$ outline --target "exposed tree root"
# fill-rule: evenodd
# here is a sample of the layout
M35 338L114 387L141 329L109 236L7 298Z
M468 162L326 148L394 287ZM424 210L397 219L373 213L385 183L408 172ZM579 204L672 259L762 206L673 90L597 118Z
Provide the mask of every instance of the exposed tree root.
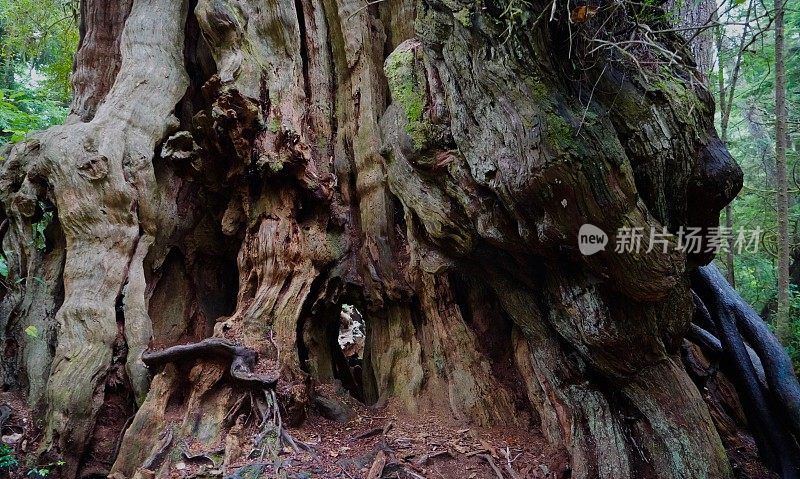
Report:
M700 318L706 317L712 321L719 338L695 325L690 329L689 336L713 351L719 346L726 365L731 375L762 459L785 478L800 478L800 448L797 441L800 428L800 388L786 353L758 315L743 301L715 266L711 265L698 269L693 278L693 287ZM750 344L752 350L744 343L745 338Z
M705 349L717 355L723 354L723 347L719 339L708 331L702 328L696 324L692 323L688 332L686 333L688 338Z
M714 336L718 336L715 323L708 309L703 301L693 289L692 292L693 300L695 307L695 312L693 318L693 323L712 334Z
M231 360L230 369L231 376L240 383L260 389L274 389L279 379L279 374L277 370L268 374L261 375L254 372L258 356L257 352L249 348L236 345L226 340L218 338L209 338L196 343L172 346L163 350L146 352L142 354L142 361L151 369L170 362L180 362L200 358L225 358Z
M254 440L255 447L250 454L251 458L258 457L261 462L266 457L273 458L277 456L281 449L285 446L290 447L296 451L300 450L297 444L284 428L276 395L274 390L262 390L263 398L256 397L254 410L257 411L261 419L259 426L259 431Z
M234 381L251 389L249 393L251 408L259 417L258 432L254 439L254 448L250 451L249 458L258 458L261 462L266 458L274 459L284 447L289 447L296 451L311 451L311 447L294 439L284 427L275 390L279 377L279 367L267 374L258 374L254 372L259 354L251 348L240 346L220 338L209 338L197 343L172 346L163 350L142 353L142 360L150 369L169 363L175 363L199 359L222 358L230 360L230 375ZM234 416L247 396L243 396L234 406L226 417ZM245 416L238 416L235 427L241 429L246 421Z
M702 328L696 324L692 323L689 330L685 336L692 341L711 353L715 356L720 356L723 352L723 346L719 339L712 333ZM767 387L766 377L763 366L759 357L755 351L747 344L745 346L756 373L759 381L763 388Z

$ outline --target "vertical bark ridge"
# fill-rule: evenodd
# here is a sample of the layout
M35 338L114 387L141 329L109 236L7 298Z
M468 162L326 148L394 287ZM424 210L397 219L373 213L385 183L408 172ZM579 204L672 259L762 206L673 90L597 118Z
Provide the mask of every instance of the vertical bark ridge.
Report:
M56 316L59 325L57 344L47 385L47 414L44 446L52 445L67 460L66 476L74 476L81 464L82 453L101 404L106 373L111 361L112 344L117 336L116 303L126 279L141 229L152 232L152 202L155 198L151 159L155 146L175 123L172 110L185 89L182 52L182 28L186 12L184 3L141 0L133 3L120 38L121 65L115 81L91 122L57 127L41 135L42 150L31 153L52 188L60 224L66 238L66 259L64 267L64 301ZM154 12L159 13L156 22L148 17Z

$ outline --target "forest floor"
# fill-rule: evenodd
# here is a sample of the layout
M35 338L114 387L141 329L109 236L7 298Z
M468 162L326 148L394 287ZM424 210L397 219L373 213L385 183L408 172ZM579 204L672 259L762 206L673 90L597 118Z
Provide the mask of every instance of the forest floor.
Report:
M448 411L413 416L391 402L381 407L369 407L325 384L317 390L325 404L318 401L301 427L287 429L294 439L310 446L311 451L296 451L285 447L274 461L242 458L222 468L215 460L219 457L207 452L222 445L190 444L181 461L172 464L168 477L182 479L215 477L235 479L275 478L286 479L377 479L381 478L414 479L558 479L569 477L568 457L564 451L550 446L539 433L523 428L483 428L471 426L453 418ZM9 394L1 394L0 400L12 403L14 410L13 422L24 435L15 448L20 456L35 450L35 436L29 437L31 420L22 402L11 398ZM11 477L25 477L25 470L20 466ZM0 477L7 477L8 471L0 471ZM52 476L59 477L55 467Z
M176 479L256 479L260 478L295 479L565 479L570 477L569 457L564 450L549 445L539 431L521 427L480 428L456 419L446 410L414 415L391 401L380 407L366 406L332 385L317 386L317 399L302 427L287 429L293 438L310 447L311 451L281 450L274 461L243 457L222 467L223 443L213 444L191 443L177 461L173 461L167 476L162 472L154 477ZM36 450L40 432L23 399L16 394L0 392L0 405L9 405L13 412L3 426L3 442L10 442L21 465L12 471L0 469L0 479L42 477L32 473L24 457ZM778 479L757 460L753 445L729 450L737 478L760 479ZM59 478L58 466L46 465L47 478Z
M313 452L296 452L286 449L274 464L254 464L250 461L243 461L228 469L243 468L230 474L231 478L265 477L280 477L300 479L323 478L368 479L390 478L463 479L558 479L569 477L567 454L561 450L549 446L542 435L523 428L478 428L455 419L446 411L421 415L411 415L391 402L379 408L365 406L348 396L335 392L333 387L326 385L318 388L317 393L333 402L338 420L328 419L321 414L333 417L328 406L319 406L311 411L307 421L299 428L288 430L294 438L313 448Z

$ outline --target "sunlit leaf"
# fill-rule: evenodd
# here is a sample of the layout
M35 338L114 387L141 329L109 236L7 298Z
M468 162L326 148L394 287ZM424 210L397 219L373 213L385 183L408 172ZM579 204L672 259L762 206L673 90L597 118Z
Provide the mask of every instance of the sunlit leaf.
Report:
M31 325L26 328L25 328L24 332L29 336L33 338L38 338L39 336L39 332L37 327L33 325Z
M572 10L570 16L570 20L574 23L583 23L587 21L596 15L599 9L597 6L582 5L577 7Z

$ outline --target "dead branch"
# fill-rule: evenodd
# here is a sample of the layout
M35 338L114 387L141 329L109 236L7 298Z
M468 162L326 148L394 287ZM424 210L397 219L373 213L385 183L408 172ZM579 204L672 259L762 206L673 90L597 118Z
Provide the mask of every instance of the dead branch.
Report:
M488 463L496 475L498 479L505 479L500 469L489 454L479 454L477 457L481 458Z
M506 471L512 479L520 479L520 477L513 468L512 464L514 460L511 457L511 452L508 446L504 449L501 449L501 452L506 459L506 464L504 464Z
M487 450L489 449L483 448L473 451L472 451L465 453L465 456L468 457L477 456L475 455L483 454L490 451Z
M369 438L377 435L383 433L383 427L377 427L352 437L355 440L359 440Z
M386 464L387 460L385 452L381 450L377 454L369 471L367 475L367 479L379 479L381 476L384 468Z

